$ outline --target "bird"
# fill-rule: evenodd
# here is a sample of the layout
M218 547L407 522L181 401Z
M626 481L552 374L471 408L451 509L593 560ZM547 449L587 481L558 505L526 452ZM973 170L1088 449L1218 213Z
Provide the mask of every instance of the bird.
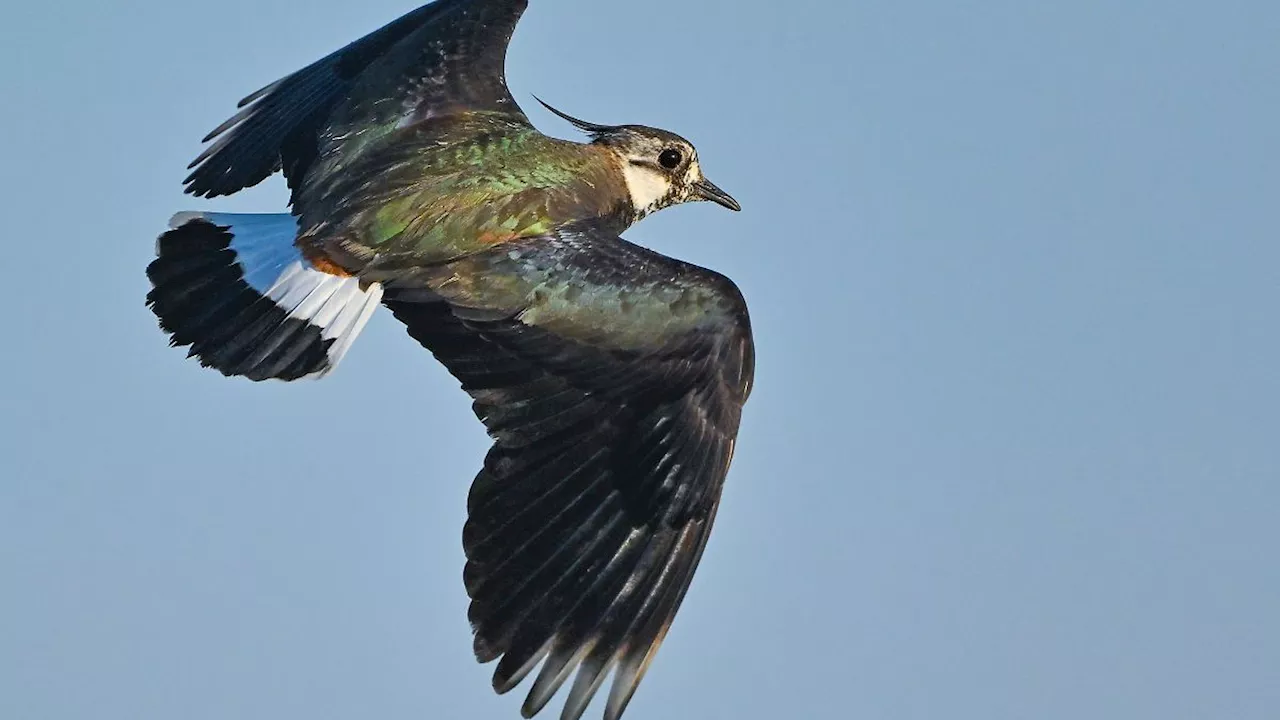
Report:
M230 195L281 172L291 193L287 213L247 214L193 211L177 213L156 243L146 303L173 344L222 374L256 381L319 378L334 370L374 312L384 306L459 382L493 442L467 493L463 577L476 660L495 664L493 688L506 694L536 672L520 710L524 718L538 714L569 681L560 717L577 720L611 674L603 717L620 719L671 626L705 549L719 505L755 371L754 343L745 299L725 275L631 244L620 235L647 215L678 204L707 201L738 212L740 203L704 176L696 148L676 133L642 125L592 124L538 101L586 136L582 142L554 138L534 129L504 80L507 48L528 0L435 0L242 99L235 114L209 133L184 182L186 193L205 198Z

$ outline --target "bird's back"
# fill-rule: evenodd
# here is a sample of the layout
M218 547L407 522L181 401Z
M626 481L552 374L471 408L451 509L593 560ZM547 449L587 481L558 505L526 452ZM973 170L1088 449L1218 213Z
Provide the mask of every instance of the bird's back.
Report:
M375 256L387 266L432 264L465 256L514 239L543 235L567 221L598 218L622 231L629 213L627 189L616 161L604 147L551 138L504 115L468 111L434 123L410 126L382 135L367 145L348 139L319 161L306 178L296 206L304 241L314 243L329 256L356 272L364 260Z

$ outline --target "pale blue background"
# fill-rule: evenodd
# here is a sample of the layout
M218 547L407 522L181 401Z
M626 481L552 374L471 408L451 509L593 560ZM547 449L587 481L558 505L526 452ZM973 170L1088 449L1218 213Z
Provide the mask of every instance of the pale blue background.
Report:
M686 605L627 719L733 718L1256 720L1280 718L1280 237L1280 4L1273 2L1076 2L533 0L509 56L512 88L543 129L567 137L567 126L532 108L531 91L591 121L661 124L698 142L706 171L747 207L739 216L706 205L666 211L627 237L726 272L741 284L754 314L760 366L717 530ZM287 196L279 179L229 200L197 202L179 193L185 165L239 97L411 9L412 0L6 3L0 14L0 190L4 227L0 383L0 719L132 720L517 718L519 696L496 698L470 652L459 544L466 490L488 444L456 383L387 316L376 319L337 375L320 383L255 385L204 371L167 346L142 302L153 239L176 209L278 210Z

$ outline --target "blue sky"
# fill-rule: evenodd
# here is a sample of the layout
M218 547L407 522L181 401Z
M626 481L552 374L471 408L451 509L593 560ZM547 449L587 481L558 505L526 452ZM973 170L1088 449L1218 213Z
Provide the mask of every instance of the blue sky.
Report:
M717 528L684 608L626 718L1159 719L1280 717L1280 441L1280 244L1276 243L1280 185L1280 5L1268 2L753 2L653 0L625 3L533 0L510 51L508 77L518 98L543 130L568 138L572 130L533 105L530 92L590 121L658 124L693 139L709 176L743 202L741 215L703 205L671 209L630 230L627 238L724 272L739 282L751 307L760 362ZM467 488L488 444L455 382L388 316L377 316L336 375L317 383L261 385L221 378L170 350L143 302L154 237L174 210L279 211L287 197L281 180L215 203L182 196L180 182L203 134L231 113L236 99L411 9L412 1L238 0L209 4L139 1L6 4L0 15L6 287L0 419L0 718L127 719L518 717L519 696L496 698L470 652L460 537Z

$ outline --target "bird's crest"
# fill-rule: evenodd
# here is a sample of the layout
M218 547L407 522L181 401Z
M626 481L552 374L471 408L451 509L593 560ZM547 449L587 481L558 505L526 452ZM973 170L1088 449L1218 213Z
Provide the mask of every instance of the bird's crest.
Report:
M594 140L617 132L622 127L615 125L605 125L593 123L574 117L556 108L535 95L534 99L549 111L573 125L578 129L592 136Z

